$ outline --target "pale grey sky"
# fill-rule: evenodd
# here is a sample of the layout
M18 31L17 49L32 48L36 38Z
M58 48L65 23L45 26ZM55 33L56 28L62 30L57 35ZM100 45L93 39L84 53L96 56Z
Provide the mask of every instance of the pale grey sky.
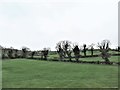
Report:
M45 47L49 47L53 50L55 50L56 43L59 41L64 40L69 40L73 42L77 42L81 45L85 43L89 45L92 43L96 44L104 39L107 39L111 41L111 47L116 47L118 44L118 1L120 0L1 0L0 3L0 45L7 47L13 46L12 47L20 49L22 46L26 46L30 48L32 50L39 50Z

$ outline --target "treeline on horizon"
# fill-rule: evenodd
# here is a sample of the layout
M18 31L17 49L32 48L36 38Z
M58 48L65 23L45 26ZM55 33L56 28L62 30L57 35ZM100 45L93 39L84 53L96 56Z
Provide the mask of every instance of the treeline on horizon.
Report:
M66 57L71 61L72 57L73 58L72 54L74 54L74 57L76 61L79 61L79 58L83 56L79 53L82 52L84 53L84 57L87 57L86 52L89 51L91 52L91 56L95 56L93 51L98 51L102 54L99 55L106 61L104 62L110 62L109 59L111 55L109 52L110 50L113 51L118 51L119 53L120 49L120 46L117 46L119 47L115 49L111 49L110 46L110 41L108 40L104 40L101 42L97 44L97 47L99 48L95 49L94 48L95 44L91 43L93 44L89 45L83 44L81 48L77 43L71 43L73 42L66 40L62 40L64 41L59 41L56 45L55 49L57 50L55 51L51 51L50 48L43 48L43 50L31 51L30 48L26 47L22 47L21 50L15 49L13 47L7 48L3 48L5 47L0 46L2 53L2 59L9 58L27 58L29 55L32 59L34 55L39 56L41 56L41 59L47 60L48 54L48 53L51 54L55 54L57 53L59 57L60 60L64 60L65 56Z

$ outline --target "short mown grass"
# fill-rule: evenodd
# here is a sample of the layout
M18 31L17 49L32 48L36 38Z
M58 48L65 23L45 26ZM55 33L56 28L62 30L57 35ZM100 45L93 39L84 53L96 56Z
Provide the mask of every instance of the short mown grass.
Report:
M87 61L106 61L100 57L90 57L88 58L81 58L78 60ZM119 62L118 59L119 57L120 59L120 56L112 56L108 59L112 62Z
M38 60L20 59L12 59L14 60L9 59L7 60L3 60L3 69L2 67L3 73L2 72L3 78L2 77L3 83L3 85L2 83L3 88L113 88L118 87L118 66L116 65L101 65L85 64L81 64L66 62L67 63L63 62L43 61Z

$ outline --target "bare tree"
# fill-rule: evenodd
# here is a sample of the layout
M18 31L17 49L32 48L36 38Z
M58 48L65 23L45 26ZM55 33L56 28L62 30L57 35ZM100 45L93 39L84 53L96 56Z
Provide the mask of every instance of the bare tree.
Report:
M78 46L79 45L74 45L73 51L75 56L76 61L78 62L80 57L80 50Z
M110 41L108 40L104 40L100 43L98 43L98 47L99 47L101 53L101 57L105 60L106 63L111 62L109 60L110 54L108 53L110 49L109 47L110 43Z
M58 55L59 53L60 60L63 60L64 56L64 51L62 47L60 42L56 44L58 45L56 47L57 51Z
M66 57L66 54L71 62L71 55L72 51L71 48L72 50L71 46L71 42L67 40L66 40L62 42L63 48L65 55Z
M71 58L72 49L71 51L72 47L71 49L71 42L67 40L62 41L58 42L56 48L61 60L65 57L66 57L66 54L71 62L71 60L72 56Z

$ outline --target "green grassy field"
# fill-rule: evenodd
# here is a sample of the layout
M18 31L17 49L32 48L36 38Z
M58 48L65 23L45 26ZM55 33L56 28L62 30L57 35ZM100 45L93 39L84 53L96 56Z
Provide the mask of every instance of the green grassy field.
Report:
M3 60L3 79L2 77L3 82L2 84L3 88L62 88L60 87L65 88L113 88L118 87L118 66L116 65L102 65L84 64L70 63L69 61L68 63L62 62L42 61L37 60L21 59L15 59L11 60L7 59L9 60Z
M110 49L109 53L112 54L120 54L120 52L116 51L111 51ZM98 51L93 51L94 56L95 55L99 55L101 52L97 50ZM87 49L86 54L87 55L91 55L91 51L88 51ZM57 53L58 52L54 53L51 53L50 51L49 55L56 55ZM80 51L80 54L83 55L84 55L84 53ZM72 56L74 56L74 53L72 53Z
M88 58L80 58L80 60L85 61L106 61L104 60L100 57L90 57ZM120 56L112 56L108 59L112 62L118 62L118 58L120 58Z
M87 58L79 58L79 60L84 61L105 61L100 57L91 57ZM112 56L108 59L112 62L118 62L118 58L120 58L120 56ZM49 55L48 59L59 59L59 57L56 53L55 55ZM35 56L36 59L36 57L41 58L39 56ZM72 60L74 60L75 61L74 57ZM66 59L64 60L68 60L70 59ZM120 61L119 60L119 62L120 62Z

